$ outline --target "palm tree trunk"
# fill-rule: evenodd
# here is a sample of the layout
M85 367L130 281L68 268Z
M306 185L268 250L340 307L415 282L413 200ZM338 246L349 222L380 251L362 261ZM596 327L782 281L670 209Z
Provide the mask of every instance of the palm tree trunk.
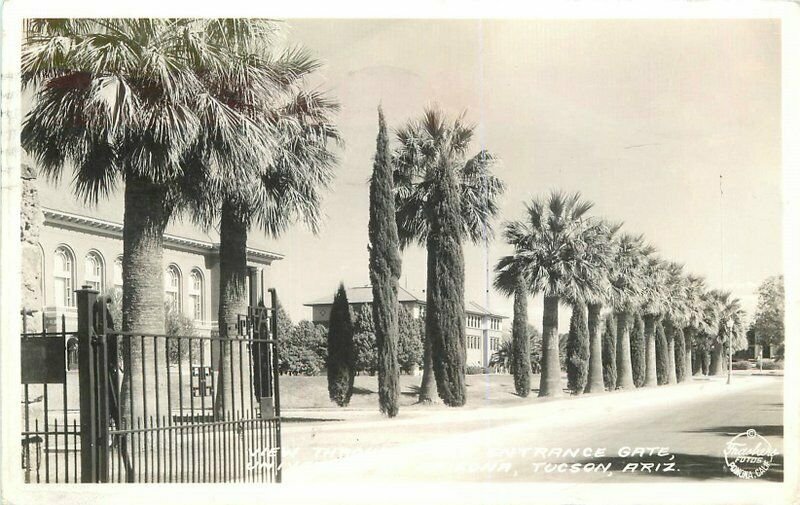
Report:
M437 392L434 378L432 365L431 342L426 332L424 340L423 361L423 372L418 401L424 404L430 404L434 402L437 397Z
M699 349L694 349L693 366L692 370L694 376L698 376L703 375L703 358L702 356L703 352Z
M585 390L586 393L604 392L602 355L601 316L602 305L598 304L588 304L588 326L590 341L590 347L589 366L587 382Z
M684 346L684 357L685 363L684 367L685 371L684 381L689 381L692 375L694 374L692 357L693 351L692 347L694 338L694 328L687 326L684 330L684 337L685 341Z
M215 367L218 373L214 411L216 418L221 419L240 407L243 400L245 405L249 405L249 397L245 393L240 378L239 362L241 355L241 340L236 339L239 335L238 327L239 317L247 314L249 298L246 287L247 269L247 232L246 218L240 215L230 201L226 200L221 205L220 228L220 283L218 320L220 341Z
M563 394L561 383L561 373L559 353L558 316L559 300L559 296L544 296L542 348L542 370L541 374L539 396L559 396Z
M165 329L163 235L172 211L168 203L165 189L133 174L128 173L125 180L122 271L124 285L122 301L122 331L143 335L164 335ZM160 392L152 389L156 347L160 357L166 356L166 343L162 337L155 340L130 337L123 339L123 359L127 380L123 380L120 398L123 422L130 421L130 428L156 414L156 398ZM148 373L146 378L143 372L143 363Z
M645 366L645 381L643 387L652 387L657 385L656 358L655 327L657 315L647 314L643 316L645 327Z
M514 294L514 304L512 338L512 345L511 368L514 376L515 392L522 397L528 397L531 388L530 379L531 371L530 348L530 340L527 329L528 322L527 317L527 291L524 281L521 276L517 281L517 287Z
M711 359L709 371L709 375L714 376L723 375L723 346L721 342L716 342L712 348L711 353Z
M632 320L632 313L628 311L617 311L616 315L617 321L617 380L616 389L634 389L630 349L630 331Z
M702 367L702 374L707 376L710 372L710 361L711 353L707 350L701 351Z
M667 373L667 384L677 384L677 376L675 354L675 343L676 333L674 325L668 320L667 320L664 325L665 334L668 345L668 360L667 364L668 368Z
M426 311L426 318L423 353L423 372L420 389L418 403L429 404L434 403L438 397L438 393L433 372L432 349L432 345L431 334L428 330L427 318L430 317L430 313ZM427 261L426 306L429 311L433 304L431 300L432 284L433 256L436 254L432 243L429 239L426 244Z

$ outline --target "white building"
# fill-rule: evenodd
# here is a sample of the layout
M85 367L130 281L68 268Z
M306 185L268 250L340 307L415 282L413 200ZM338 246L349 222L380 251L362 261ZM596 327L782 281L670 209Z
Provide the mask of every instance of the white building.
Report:
M468 301L465 306L467 365L487 367L493 353L499 348L503 330L503 322L507 317L493 312L474 302ZM421 294L416 294L404 288L398 287L398 302L411 312L414 318L424 317L426 304L425 296ZM312 322L319 324L327 325L330 317L330 310L333 303L333 294L305 304L312 309ZM348 302L354 311L358 311L362 305L372 303L373 298L371 285L347 288Z

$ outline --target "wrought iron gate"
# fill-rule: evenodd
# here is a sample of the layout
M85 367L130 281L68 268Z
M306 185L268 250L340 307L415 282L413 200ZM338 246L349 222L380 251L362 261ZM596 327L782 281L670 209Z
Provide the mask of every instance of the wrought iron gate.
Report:
M22 313L23 331L21 335L21 388L22 414L21 461L25 482L38 483L55 483L78 482L80 474L78 455L80 444L80 432L78 424L78 398L77 376L74 372L75 364L71 358L77 354L74 344L77 340L75 332L66 332L66 320L63 315L57 319L62 329L52 328L49 332L45 314L41 315L41 332L30 331L28 327L29 320L34 313L23 308Z
M73 422L72 430L63 429L64 440L69 435L80 438L80 448L73 453L73 481L90 482L281 482L281 433L278 370L277 300L275 290L270 290L272 307L250 307L226 336L158 335L117 331L104 300L96 291L85 288L77 291L78 319L79 418L80 428ZM22 436L42 434L26 429Z

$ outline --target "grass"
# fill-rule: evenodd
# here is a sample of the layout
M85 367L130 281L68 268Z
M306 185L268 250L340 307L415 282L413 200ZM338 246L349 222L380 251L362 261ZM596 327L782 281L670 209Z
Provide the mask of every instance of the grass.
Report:
M327 378L323 376L280 376L281 409L317 409L324 408L339 409L329 400L327 388ZM487 375L467 375L467 403L465 408L475 408L517 404L524 400L515 394L512 375L507 374L491 374ZM355 377L353 395L347 409L352 410L370 409L375 410L378 400L378 383L377 376L360 375ZM423 406L417 403L418 394L421 376L401 375L400 380L401 387L400 406L407 408L433 408L442 407L441 402L430 406ZM532 376L531 384L538 385L539 376ZM536 397L537 390L533 389L529 397Z

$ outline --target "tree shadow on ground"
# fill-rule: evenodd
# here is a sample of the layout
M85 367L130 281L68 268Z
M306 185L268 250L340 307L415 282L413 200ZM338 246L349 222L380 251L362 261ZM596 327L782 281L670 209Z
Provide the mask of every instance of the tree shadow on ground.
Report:
M344 419L336 418L326 418L304 417L289 417L281 416L281 423L290 423L299 422L297 423L306 422L327 422L344 421Z
M783 437L784 429L782 425L750 425L746 426L719 426L706 428L698 430L690 430L685 433L716 433L721 436L732 437L747 432L748 429L754 429L760 436L768 436Z
M369 389L356 386L354 386L352 390L352 394L357 395L367 395L376 394L376 392Z
M629 476L633 479L643 477L664 478L679 477L699 480L726 479L740 480L737 476L730 471L726 464L724 456L718 456L676 453L672 453L673 459L655 457L649 458L620 457L587 459L579 462L584 465L588 463L603 464L611 463L610 471L614 473L615 481L619 480L619 476ZM776 455L772 459L769 469L758 480L774 482L783 482L783 455ZM644 471L641 467L641 463L662 463L660 470ZM623 472L628 464L639 463L637 468ZM664 464L670 462L674 463L673 471L668 471Z
M403 391L399 394L409 396L417 396L419 395L421 390L420 386L414 385L408 387L408 391Z

